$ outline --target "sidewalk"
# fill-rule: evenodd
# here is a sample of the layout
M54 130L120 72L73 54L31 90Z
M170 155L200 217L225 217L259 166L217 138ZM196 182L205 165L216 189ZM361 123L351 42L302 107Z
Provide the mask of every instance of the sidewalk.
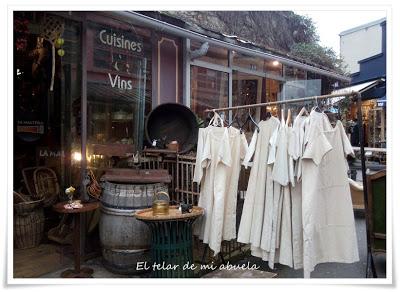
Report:
M363 215L357 214L356 217L356 226L359 250L360 257L360 261L352 264L329 263L317 265L314 272L311 275L312 278L365 278L367 249L366 240L365 223ZM244 264L248 262L251 264L256 264L260 267L259 271L270 272L264 275L276 274L275 278L303 278L303 270L295 270L283 265L276 265L276 269L273 270L269 269L267 263L255 257L249 256L249 257L232 264ZM102 263L102 258L99 257L82 264L84 266L94 269L93 278L137 278L150 277L149 274L139 276L119 275L106 270ZM386 254L374 256L378 277L382 278L386 278ZM40 278L59 278L60 274L64 269L47 274ZM230 278L230 271L219 271L218 276L222 278ZM249 276L251 273L244 273L243 275ZM206 275L203 277L210 277ZM258 272L257 275L262 273Z

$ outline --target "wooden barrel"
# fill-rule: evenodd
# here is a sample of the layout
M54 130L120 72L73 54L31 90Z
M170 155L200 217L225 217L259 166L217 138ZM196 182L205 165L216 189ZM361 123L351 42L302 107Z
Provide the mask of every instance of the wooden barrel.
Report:
M137 220L134 216L136 211L150 207L153 199L153 195L159 191L168 191L167 185L163 183L143 184L127 184L104 182L103 185L101 216L99 226L100 239L102 247L102 253L105 267L114 273L125 274L134 274L144 272L135 270L138 262L143 262L150 261L150 248L151 236L149 228L142 222Z
M43 208L36 208L29 212L15 212L14 221L14 244L17 249L23 249L32 248L39 245L43 237L44 231L44 222L45 220L44 215Z

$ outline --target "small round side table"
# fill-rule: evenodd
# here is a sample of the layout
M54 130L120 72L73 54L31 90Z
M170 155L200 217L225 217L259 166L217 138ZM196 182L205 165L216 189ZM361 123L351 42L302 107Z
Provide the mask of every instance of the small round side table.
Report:
M192 226L195 220L204 214L204 209L195 206L190 213L181 214L177 206L170 206L169 215L154 215L151 208L135 212L135 217L147 224L150 228L152 236L151 253L152 260L151 265L154 263L165 267L177 265L177 269L152 269L152 276L156 278L187 278L194 277L194 271L191 269L182 269L187 264L193 264L192 230Z
M74 257L74 269L70 269L66 270L61 273L61 277L66 278L87 278L92 277L93 269L85 267L81 267L81 259L80 252L81 248L80 239L80 218L81 213L89 212L96 209L100 206L100 202L96 202L80 203L84 206L81 208L71 209L67 209L63 206L69 202L67 201L63 202L60 202L52 206L56 212L60 213L73 214L74 228L73 233L74 237L73 241Z

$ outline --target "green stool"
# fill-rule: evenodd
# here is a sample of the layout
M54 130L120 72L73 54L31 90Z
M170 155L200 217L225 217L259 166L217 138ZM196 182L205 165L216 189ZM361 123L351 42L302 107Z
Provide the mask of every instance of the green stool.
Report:
M193 264L192 237L192 226L195 220L204 213L204 209L198 207L194 207L191 213L181 214L176 205L171 207L168 215L153 215L152 209L146 209L135 213L136 218L144 222L149 226L152 236L151 251L152 263L151 261L152 276L156 278L187 278L194 277L194 270L188 268Z

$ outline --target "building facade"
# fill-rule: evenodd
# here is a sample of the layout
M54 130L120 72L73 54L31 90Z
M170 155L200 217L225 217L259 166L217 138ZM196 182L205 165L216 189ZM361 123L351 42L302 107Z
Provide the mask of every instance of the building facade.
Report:
M371 147L386 147L386 17L345 31L340 34L340 52L351 74L351 85L347 90L358 90L362 95L363 101L363 123L365 130L367 145ZM352 109L353 116L355 116L355 108Z
M130 165L133 156L147 144L144 133L145 118L153 108L164 103L180 103L189 107L200 119L204 119L204 109L271 101L330 93L335 87L348 85L349 78L305 61L267 50L238 38L191 27L182 21L158 12L28 12L20 11L14 13L14 70L16 74L14 78L14 181L16 190L21 180L21 170L27 167L42 165L53 168L56 172L62 187L81 184L86 169L100 170L109 167L125 167ZM263 110L253 112L257 119L262 119Z
M387 76L386 75L386 19L384 18L373 22L368 23L364 25L347 30L340 33L340 53L345 62L352 77L352 84L355 84Z

